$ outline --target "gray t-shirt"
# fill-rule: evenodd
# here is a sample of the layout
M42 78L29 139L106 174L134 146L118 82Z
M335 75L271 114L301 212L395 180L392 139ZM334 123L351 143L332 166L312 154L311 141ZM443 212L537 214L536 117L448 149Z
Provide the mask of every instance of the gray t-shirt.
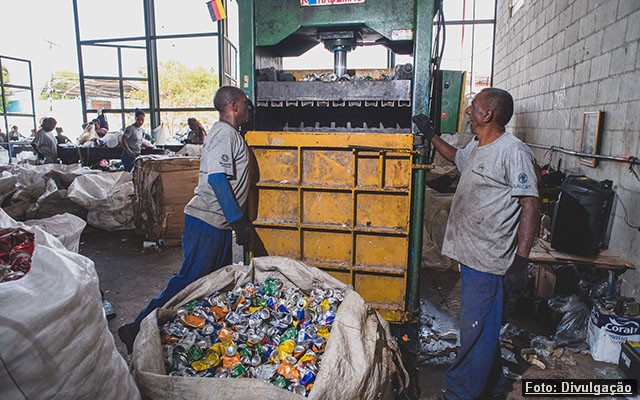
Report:
M143 127L136 127L134 123L125 129L123 136L127 138L127 143L131 151L135 153L140 153L141 149L142 140L146 131Z
M444 240L442 253L475 270L498 275L504 275L514 259L517 246L517 233L521 209L518 196L529 196L538 197L537 178L532 151L521 141L509 133L505 133L490 144L478 147L478 140L473 140L463 149L456 151L455 163L461 174L460 180L453 200Z
M241 210L245 205L247 200L249 188L249 152L248 147L242 136L231 126L225 122L219 121L213 125L205 139L202 150L198 184L194 192L194 196L185 208L185 214L198 218L219 229L232 229L224 215L220 205L208 181L208 175L218 173L224 173L227 177L233 193Z
M57 163L57 141L53 132L54 131L46 132L42 129L39 129L34 138L32 143L39 146L41 153L45 156L44 163Z

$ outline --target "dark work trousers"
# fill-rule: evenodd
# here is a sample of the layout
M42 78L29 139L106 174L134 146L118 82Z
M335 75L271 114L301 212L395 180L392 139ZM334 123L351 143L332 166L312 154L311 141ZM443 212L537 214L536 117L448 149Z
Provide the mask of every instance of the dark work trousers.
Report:
M138 326L145 317L155 309L162 306L173 297L187 286L198 279L232 263L232 230L224 230L216 228L195 217L186 214L184 230L182 236L182 244L184 257L181 269L178 274L172 276L163 292L153 299L149 304L138 316L135 321Z
M501 356L499 338L503 305L503 297L502 276L477 271L461 264L461 276L460 337L460 348L457 357L449 369L445 377L446 399L499 399L504 398L506 388L501 366Z
M121 155L121 160L123 164L125 171L130 172L133 170L134 166L135 160L140 154L141 153L134 153L133 157L125 150L124 149Z

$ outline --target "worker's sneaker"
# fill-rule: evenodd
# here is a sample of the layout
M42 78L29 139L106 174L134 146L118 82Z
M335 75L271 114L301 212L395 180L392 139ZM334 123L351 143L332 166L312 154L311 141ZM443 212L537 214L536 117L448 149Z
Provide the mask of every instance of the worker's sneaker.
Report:
M136 337L139 331L139 326L135 322L123 325L118 329L118 335L121 341L125 344L128 354L131 354L133 349L133 345Z

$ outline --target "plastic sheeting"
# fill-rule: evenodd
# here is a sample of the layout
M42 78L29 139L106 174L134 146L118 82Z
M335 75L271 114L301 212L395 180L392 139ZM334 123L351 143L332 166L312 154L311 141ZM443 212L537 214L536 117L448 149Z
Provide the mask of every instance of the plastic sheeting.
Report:
M124 360L116 350L113 337L108 329L102 306L97 277L93 262L88 258L68 250L54 237L37 227L33 227L36 245L29 273L21 279L0 284L0 351L3 363L0 367L0 399L139 399L140 395ZM13 227L15 222L4 213L0 213L0 227Z
M401 357L396 341L390 334L388 323L375 311L366 305L362 297L349 287L320 270L297 261L281 257L255 257L250 266L233 265L225 267L193 283L173 298L162 308L155 311L144 319L134 345L133 360L134 374L144 397L151 399L193 400L214 398L221 399L253 398L262 400L271 399L300 399L300 396L256 379L185 378L166 375L160 341L158 322L175 317L177 308L191 300L206 296L217 290L226 290L252 282L263 282L268 277L278 277L289 287L297 287L307 294L314 288L339 288L345 291L345 298L337 313L324 355L314 386L309 395L308 399L367 399L396 398L393 389L394 382L400 382L405 389L408 385L408 376L402 364Z

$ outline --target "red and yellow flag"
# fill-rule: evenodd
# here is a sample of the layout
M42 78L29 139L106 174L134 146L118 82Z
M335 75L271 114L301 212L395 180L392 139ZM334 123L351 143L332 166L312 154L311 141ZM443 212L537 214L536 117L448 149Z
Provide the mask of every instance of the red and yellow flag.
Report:
M212 20L217 21L227 18L226 12L223 5L223 0L212 0L206 3L207 7L210 13Z

